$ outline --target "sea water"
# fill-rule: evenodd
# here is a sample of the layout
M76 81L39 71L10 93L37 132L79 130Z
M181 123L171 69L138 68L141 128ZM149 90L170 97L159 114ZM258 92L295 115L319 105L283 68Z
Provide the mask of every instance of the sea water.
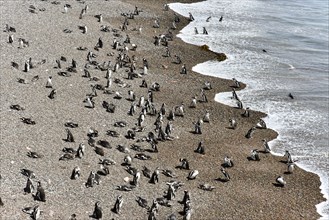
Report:
M212 51L225 53L229 58L224 62L210 61L193 66L193 70L200 73L228 79L234 78L247 84L246 89L236 92L245 107L264 112L268 115L264 120L269 128L273 129L279 133L278 138L270 142L270 146L275 153L282 156L285 150L289 150L299 166L320 176L322 192L327 201L317 205L318 212L324 217L320 219L329 219L329 206L328 202L329 186L329 139L328 135L329 125L329 112L328 41L328 0L322 0L223 0L208 0L198 3L188 4L174 3L169 5L171 9L187 17L189 12L194 16L195 20L185 27L178 36L186 42L197 45L208 45ZM228 105L236 106L236 102L232 98L232 92L216 94L215 100ZM202 33L203 26L208 30L208 36ZM288 97L289 92L293 95L294 99ZM222 15L222 22L218 21ZM195 34L195 27L199 33Z

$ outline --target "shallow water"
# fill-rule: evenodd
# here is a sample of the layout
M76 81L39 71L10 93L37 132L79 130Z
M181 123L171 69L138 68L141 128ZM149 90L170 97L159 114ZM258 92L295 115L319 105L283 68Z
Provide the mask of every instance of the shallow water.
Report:
M208 44L212 51L225 53L229 58L222 63L211 61L196 65L192 70L205 74L230 79L234 78L247 84L247 88L237 93L245 106L267 113L268 117L264 119L268 126L279 133L278 139L270 142L270 146L276 154L283 154L284 150L289 150L302 168L318 174L322 182L321 189L327 200L329 192L328 174L329 166L329 140L328 136L329 126L329 100L328 53L328 1L322 0L296 0L290 1L244 0L240 1L224 0L208 0L204 2L189 4L182 4L178 3L170 4L171 9L187 17L190 11L196 19L182 30L179 36L186 42L198 45ZM229 105L236 106L231 98L232 94L229 92L216 95L215 100ZM325 219L329 217L329 206L328 201L317 205L318 211ZM208 35L201 34L203 26L208 30ZM293 94L294 100L288 97L289 92ZM219 22L220 16L223 16L223 21ZM198 29L199 34L195 34L195 28ZM210 16L209 22L205 21Z

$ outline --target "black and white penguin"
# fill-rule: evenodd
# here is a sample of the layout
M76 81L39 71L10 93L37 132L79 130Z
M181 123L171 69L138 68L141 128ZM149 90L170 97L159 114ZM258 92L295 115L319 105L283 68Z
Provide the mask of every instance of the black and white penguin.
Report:
M93 218L97 219L101 219L103 214L102 212L102 208L100 207L100 203L98 200L95 204L94 210L92 216Z
M117 198L113 208L112 211L116 213L116 214L120 214L120 210L123 204L123 200L122 195L118 195L120 196L117 196Z
M286 181L284 180L283 176L280 176L276 178L276 184L281 187L284 187L286 185Z
M196 179L197 175L198 177L199 171L197 170L193 170L188 174L187 178L188 180L192 180Z

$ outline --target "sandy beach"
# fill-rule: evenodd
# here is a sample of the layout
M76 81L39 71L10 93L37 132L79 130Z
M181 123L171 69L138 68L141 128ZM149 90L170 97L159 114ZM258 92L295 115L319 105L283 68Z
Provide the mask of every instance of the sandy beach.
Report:
M247 159L253 149L263 150L262 141L275 139L278 133L269 129L256 129L251 139L245 137L248 130L256 125L266 114L250 110L250 117L242 117L243 109L233 108L214 102L215 93L232 90L233 81L206 76L193 72L192 67L199 63L222 58L222 54L216 54L203 48L182 42L176 35L189 22L188 18L177 15L176 29L171 28L176 15L172 10L164 10L163 5L172 1L145 0L75 1L13 1L0 1L1 13L1 26L5 30L6 23L16 31L1 31L0 116L0 197L3 203L0 207L1 219L32 219L21 209L38 205L42 211L40 219L69 219L73 213L77 219L91 219L95 204L98 200L103 211L103 219L149 219L148 210L138 205L135 197L140 196L148 201L149 207L155 198L163 198L168 188L167 182L174 180L183 184L175 193L175 197L169 201L171 207L159 206L155 219L165 219L173 213L179 220L184 218L182 199L186 189L191 195L191 219L319 219L315 205L324 200L320 191L320 181L318 176L298 168L291 174L286 174L287 168L286 159L260 152L260 161L251 161ZM184 102L184 117L177 117L172 122L173 128L170 140L158 140L158 152L152 152L151 144L145 139L150 131L157 137L155 122L158 115L145 114L142 131L138 131L134 139L127 139L127 131L136 127L142 107L137 106L135 115L127 114L133 102L127 99L130 89L136 95L136 104L142 95L147 101L150 88L153 96L153 103L158 113L164 102L167 113L163 116L163 129L167 124L170 110ZM126 155L133 157L131 166L142 172L144 165L152 171L159 167L159 182L155 184L149 183L149 179L142 174L138 185L131 191L120 191L115 188L120 185L131 185L127 179L132 180L134 176L127 172L122 164ZM106 158L113 159L117 164L108 166L109 174L101 177L101 184L86 188L86 183L91 171L96 172L100 170L99 160ZM88 142L88 131L91 127L99 131L95 141L105 140L110 143L111 149L103 148L105 155L100 157ZM66 161L58 159L64 154L63 148L78 149L80 142L85 145L84 157ZM35 189L32 194L23 192L28 178L21 173L22 169L32 170L36 177L31 179ZM233 159L234 166L226 169L231 178L226 183L220 169L226 155ZM166 47L163 42L155 46L155 37L167 34L172 31L172 40L168 41L168 48L171 56L166 57ZM210 122L201 124L202 134L195 134L193 124L204 117L207 110L210 114ZM138 152L130 148L139 144L152 159L146 160L134 158ZM39 180L46 193L46 202L41 202L34 199ZM69 129L73 134L74 142L67 142L66 121L76 122L78 127ZM97 84L96 95L93 99L95 108L87 108L84 101ZM114 67L120 54L125 54L131 59L114 72ZM119 215L111 211L118 195L122 195L123 203ZM107 83L105 66L110 62L112 85L104 89ZM204 90L208 102L201 102L200 94L206 82L211 82L211 90ZM178 169L181 157L189 160L190 170ZM75 166L80 166L81 176L75 180L69 179ZM116 105L114 113L107 112L102 105L104 101ZM281 175L288 183L283 187L275 186L275 179ZM136 70L134 79L127 79L134 59ZM199 170L199 175L193 180L186 179L191 170ZM201 140L204 144L205 154L194 152ZM31 57L33 66L29 71L24 72L24 64ZM236 130L229 128L229 121L233 117L238 123ZM207 183L215 188L211 191L201 190L199 186ZM175 177L165 176L160 170L173 170ZM42 156L34 159L27 156L28 152L36 152ZM112 137L106 134L110 129L119 133L119 137ZM189 108L193 96L197 96L196 108ZM78 66L72 72L68 71L74 58ZM118 144L127 147L129 152L120 152L117 148ZM24 124L20 118L30 118L35 124ZM148 61L148 74L144 74L143 59ZM46 88L47 78L52 75L52 88ZM19 38L25 39L29 44L20 48ZM10 105L20 105L24 110L11 110ZM127 122L125 127L113 126L118 121ZM87 4L89 8L80 20L79 15ZM88 63L87 56L91 50L95 56ZM103 43L103 48L95 48L100 37ZM181 57L182 64L176 64L174 55ZM154 82L160 85L159 91L150 87ZM54 88L57 92L52 100L48 96ZM180 74L183 63L187 69L187 74ZM143 79L149 84L146 88L141 86ZM121 93L122 99L115 98L115 92ZM118 49L113 48L113 41L118 41ZM10 35L14 38L13 43L7 43ZM96 16L101 14L103 19L100 23ZM70 5L66 13L64 9L65 3ZM85 34L79 26L88 28ZM122 28L125 18L126 14L126 29ZM84 77L86 70L90 73L90 77ZM124 42L129 34L130 43ZM160 26L154 27L156 18ZM55 63L60 60L61 68ZM128 18L131 12L135 17ZM134 14L135 6L139 12ZM245 87L242 81L240 89ZM78 51L79 47L87 49ZM131 49L137 44L136 50Z

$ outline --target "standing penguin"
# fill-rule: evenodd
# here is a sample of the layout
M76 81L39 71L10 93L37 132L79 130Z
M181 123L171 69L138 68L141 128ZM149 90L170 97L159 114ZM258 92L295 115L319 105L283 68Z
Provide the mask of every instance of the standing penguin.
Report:
M120 214L120 210L122 206L123 202L123 199L121 195L119 195L116 200L115 204L112 210L114 212L117 214Z
M102 217L102 209L99 204L101 203L98 201L95 203L94 211L92 217L96 219L101 219Z
M46 197L45 192L42 186L40 180L37 185L37 191L34 198L39 201L46 202Z

